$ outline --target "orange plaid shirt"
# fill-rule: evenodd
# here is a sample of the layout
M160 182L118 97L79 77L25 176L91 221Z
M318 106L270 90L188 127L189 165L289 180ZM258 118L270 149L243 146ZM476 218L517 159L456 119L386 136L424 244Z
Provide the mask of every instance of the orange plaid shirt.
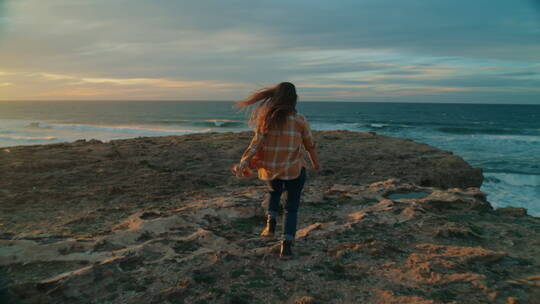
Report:
M290 115L279 130L271 130L264 134L256 132L249 145L243 154L240 163L241 168L248 167L250 163L255 163L254 166L258 168L258 177L262 180L271 180L276 179L289 180L297 178L300 174L301 168L307 166L305 159L305 153L306 149L313 149L315 145L308 122L303 115L297 114L295 115Z

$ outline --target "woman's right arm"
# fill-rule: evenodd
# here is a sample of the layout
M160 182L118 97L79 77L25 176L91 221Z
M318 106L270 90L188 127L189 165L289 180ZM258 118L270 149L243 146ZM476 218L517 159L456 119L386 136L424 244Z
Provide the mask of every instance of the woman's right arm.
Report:
M311 148L313 149L308 149L308 154L310 158L312 166L316 171L319 171L320 169L320 167L317 154L315 148Z
M244 152L241 158L239 166L242 168L244 168L248 167L249 163L256 153L260 146L264 138L264 134L258 133L260 132L255 132L255 133L249 145Z

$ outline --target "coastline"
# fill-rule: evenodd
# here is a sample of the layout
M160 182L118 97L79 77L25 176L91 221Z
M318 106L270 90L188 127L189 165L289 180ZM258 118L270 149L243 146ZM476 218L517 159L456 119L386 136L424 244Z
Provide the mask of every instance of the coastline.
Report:
M360 132L372 131L388 136L412 139L459 155L474 167L483 168L485 179L481 189L486 193L489 201L496 207L510 206L527 208L530 214L540 216L540 201L537 194L539 190L537 181L540 176L536 163L540 162L539 125L534 116L535 108L514 107L509 105L473 105L467 106L431 103L425 105L413 104L343 103L325 102L319 103L301 102L298 109L309 118L313 130L336 130L343 129ZM142 101L133 103L133 111L117 111L125 107L125 103L81 103L77 110L52 101L41 103L4 104L0 111L4 119L0 119L0 146L13 146L27 144L70 142L82 138L94 138L105 141L146 136L180 135L188 133L215 131L220 132L247 130L245 115L232 111L232 102L156 102Z
M109 202L176 199L179 189L186 193L198 193L202 191L213 191L213 188L242 187L246 185L261 185L257 179L238 180L228 170L239 158L252 136L251 131L199 133L174 136L142 137L104 142L97 140L80 140L68 143L7 147L0 150L2 175L0 180L4 186L3 199L15 205L28 206L69 202L69 207L76 206L75 211L79 212L78 208L90 204L92 208ZM472 168L460 157L425 144L406 139L389 137L370 132L335 131L313 131L319 147L319 152L325 163L325 169L319 174L310 174L310 179L316 181L362 185L393 178L399 178L404 182L411 182L421 186L450 187L480 187L483 179L480 168ZM5 224L0 229L7 229Z
M308 169L308 181L297 239L299 252L309 259L283 264L271 258L276 246L257 237L257 230L262 224L262 184L254 179L236 179L228 169L237 160L250 139L251 132L211 133L115 140L105 143L96 140L44 145L0 148L1 185L0 198L0 273L6 273L9 295L24 302L34 303L44 299L67 304L74 289L82 297L99 296L100 285L89 287L95 272L110 271L118 287L106 295L111 303L151 296L156 299L192 301L204 299L204 291L214 287L215 279L248 264L253 266L264 280L281 286L283 295L269 291L271 301L277 303L283 297L308 296L331 302L319 289L328 291L334 287L341 298L347 293L359 297L371 290L364 300L418 300L445 303L474 296L478 303L504 301L513 297L526 301L537 295L534 289L540 269L540 219L528 216L523 208L493 209L479 190L483 180L482 169L471 167L460 157L422 143L365 132L338 131L314 131L324 168L318 175ZM254 300L268 294L257 285L232 288L240 279L257 275L249 272L229 277L212 296L216 302L225 303L240 290ZM272 274L288 269L310 283L299 293L286 287L289 278ZM358 292L338 282L344 280L354 285L365 276L375 277ZM166 266L186 275L184 285L172 284ZM153 283L133 293L122 282L143 286L141 279L155 280L159 277L162 283ZM52 267L33 276L29 273L46 264ZM402 197L407 193L421 193L415 198ZM456 286L458 292L450 291L445 285ZM403 286L420 290L403 292ZM51 293L47 291L60 287L61 292ZM269 268L258 268L262 260ZM136 273L141 266L148 272Z

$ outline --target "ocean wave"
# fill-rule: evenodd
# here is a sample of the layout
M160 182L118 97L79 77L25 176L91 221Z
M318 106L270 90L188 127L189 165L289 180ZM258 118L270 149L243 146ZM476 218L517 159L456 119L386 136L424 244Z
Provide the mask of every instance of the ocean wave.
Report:
M509 130L516 132L519 132L515 129L507 128L482 128L481 126L486 124L491 125L495 124L493 122L471 121L458 123L459 125L452 121L417 121L385 120L368 120L369 123L394 125L404 127L431 127L434 129L439 129L446 130L450 133L461 134L469 134L466 132L470 132L478 130L487 130L488 134L491 134L490 130ZM535 129L530 131L536 131ZM492 133L495 134L500 134L498 133Z
M369 123L384 124L393 124L397 125L410 127L415 126L450 126L453 124L441 122L427 121L403 121L397 120L399 121L387 120L368 120Z
M390 126L388 124L378 123L370 123L369 126L375 128L382 128Z
M57 137L51 136L19 136L15 135L11 136L7 135L0 135L0 140L6 140L25 141L51 141L57 139Z
M363 125L366 127L379 132L397 132L405 128L408 128L408 126L401 125L397 124L374 123L370 123ZM391 133L394 134L396 133Z
M437 127L442 128L452 128L456 124L446 122L424 121L413 121L391 120L366 120L366 126L375 127L380 127L407 128L425 127L429 129L436 129ZM477 126L480 122L473 122L470 124L464 124L466 125L461 124L460 127L464 126L473 128Z
M361 129L368 128L376 128L378 129L392 127L401 127L392 123L384 122L377 122L368 120L366 121L352 122L344 120L338 120L328 121L321 121L311 120L310 123L313 126L324 126L324 129L342 129L345 127L346 129L355 128L353 129L363 128Z
M161 120L157 120L151 122L153 123L160 124L174 124L172 125L179 124L183 124L191 122L191 120L172 119L171 119L165 119Z
M527 174L509 173L484 173L485 181L487 183L493 183L497 184L502 183L509 185L516 186L527 186L540 187L540 175Z
M199 127L222 128L234 128L241 127L245 126L245 123L241 121L230 120L226 119L218 119L196 120L172 119L165 119L161 120L155 120L150 123L161 125L189 125Z
M484 182L481 188L487 195L487 200L496 208L511 206L516 207L523 207L527 209L529 214L536 216L540 216L540 199L538 195L540 191L540 175L535 175L508 173L484 173Z
M333 122L323 122L311 121L310 124L311 129L314 130L320 131L325 130L341 130L360 131L364 131L368 130L368 129L365 124L362 123L348 122L337 123Z
M521 130L504 128L475 128L453 127L443 127L435 129L443 133L456 134L466 135L473 134L478 134L499 135L528 135Z
M191 122L191 124L198 126L212 127L227 128L232 128L245 126L245 123L243 122L231 120L221 119L209 119L211 120L195 121Z
M174 129L154 127L142 126L137 125L133 126L122 126L100 125L71 124L61 124L34 122L27 125L27 128L52 129L61 130L95 131L100 132L126 133L135 134L169 135L206 132L210 131L210 129L202 129L198 130L190 129Z
M516 141L528 143L536 143L540 142L540 136L522 135L485 135L484 139L488 140L492 140L501 141Z

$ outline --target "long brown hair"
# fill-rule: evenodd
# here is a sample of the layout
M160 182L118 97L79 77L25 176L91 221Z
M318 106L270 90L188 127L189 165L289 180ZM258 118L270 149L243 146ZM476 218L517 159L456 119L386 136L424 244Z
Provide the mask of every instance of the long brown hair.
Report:
M296 93L296 88L291 82L283 82L271 88L265 88L255 92L245 99L237 102L235 106L245 109L254 104L260 102L252 112L249 119L248 125L255 127L259 133L267 133L269 130L279 128L285 121L289 115L296 114L296 105L298 97Z

